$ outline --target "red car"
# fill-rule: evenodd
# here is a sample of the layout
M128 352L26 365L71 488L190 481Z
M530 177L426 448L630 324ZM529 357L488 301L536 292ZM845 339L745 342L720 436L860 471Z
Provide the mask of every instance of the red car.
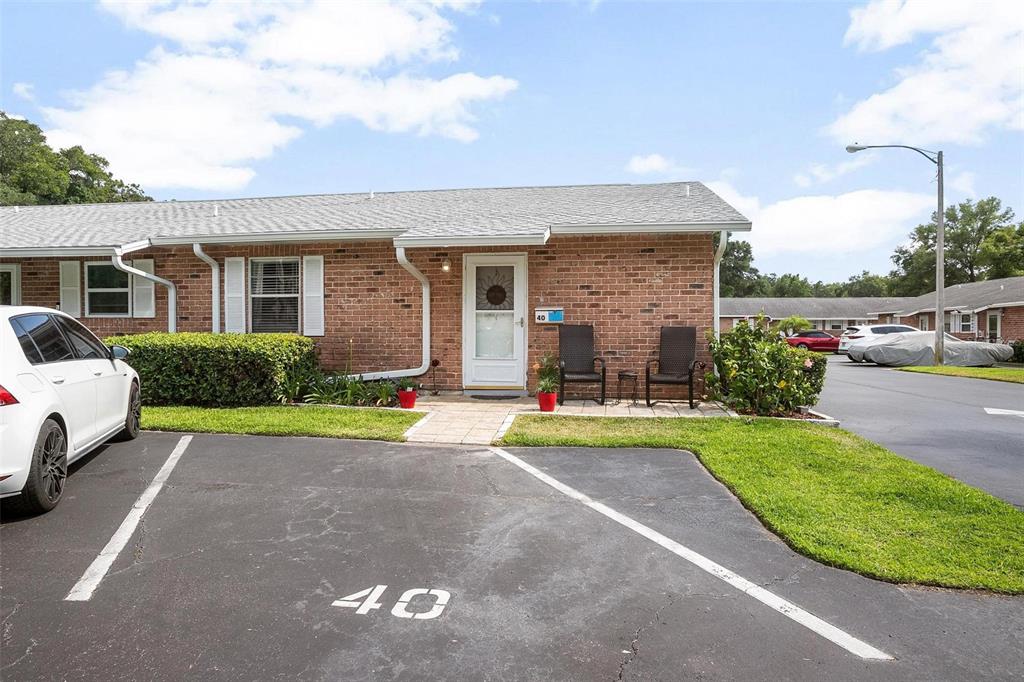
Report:
M837 352L839 347L840 339L824 331L801 331L785 339L792 346L819 352Z

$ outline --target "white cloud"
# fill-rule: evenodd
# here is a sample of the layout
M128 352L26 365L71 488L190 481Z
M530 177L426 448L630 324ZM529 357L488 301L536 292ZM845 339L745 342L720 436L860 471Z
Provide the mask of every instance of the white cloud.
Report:
M793 179L796 184L801 187L809 187L813 185L826 183L867 165L874 161L874 155L868 152L862 152L849 160L833 165L817 163L811 164L806 171L795 175Z
M656 153L645 155L635 155L630 158L625 167L626 171L633 174L642 175L683 176L691 173L692 169L678 164L672 159Z
M442 136L468 143L478 137L472 106L502 97L517 87L516 81L502 76L483 77L468 71L434 78L415 73L423 64L454 61L459 54L450 41L454 28L442 12L450 10L442 3L212 2L177 4L159 2L105 3L105 7L128 26L149 32L178 45L159 46L127 70L109 72L91 88L69 95L68 105L42 108L51 128L47 133L54 145L80 144L107 157L116 173L149 188L184 187L222 191L241 188L255 176L250 162L269 157L303 133L305 123L324 127L344 118L355 119L374 131Z
M23 82L15 82L12 86L12 92L17 96L28 101L34 101L35 97L34 91L34 87L32 84Z
M974 198L977 194L975 186L976 180L976 173L968 171L964 171L955 175L949 182L950 187L956 191L968 197Z
M922 145L949 143L978 144L993 130L1024 130L1024 81L1019 73L1024 59L1024 5L1018 1L1003 0L981 4L955 1L905 2L893 0L877 0L851 11L851 23L844 40L847 45L855 45L862 51L880 51L910 42L922 35L935 35L928 49L922 52L918 63L896 70L894 86L861 100L827 128L828 133L841 142L889 143L900 142Z
M736 237L751 242L756 257L766 257L785 253L856 256L888 244L908 233L914 225L927 219L934 202L933 195L896 191L862 190L836 195L817 195L801 196L763 205L757 197L744 196L728 182L707 182L710 188L753 221L752 233Z

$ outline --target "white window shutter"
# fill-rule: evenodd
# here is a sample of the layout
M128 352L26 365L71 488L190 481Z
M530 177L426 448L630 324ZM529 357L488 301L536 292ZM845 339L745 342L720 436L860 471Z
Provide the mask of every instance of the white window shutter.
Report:
M324 299L324 256L303 256L303 333L307 336L323 336L325 332Z
M225 331L231 333L244 333L246 329L246 282L245 259L241 257L229 257L225 259L224 274L224 323Z
M138 318L152 318L156 316L155 303L155 283L150 280L132 275L133 317ZM153 259L136 259L131 262L133 267L144 272L151 274L155 272Z
M71 316L77 318L81 317L81 265L79 261L60 261L59 266L60 298L60 310Z

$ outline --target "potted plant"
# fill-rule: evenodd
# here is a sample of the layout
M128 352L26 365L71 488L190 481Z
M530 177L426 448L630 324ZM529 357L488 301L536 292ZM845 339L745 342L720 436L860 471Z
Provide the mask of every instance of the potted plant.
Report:
M541 412L554 412L557 398L558 382L556 378L548 376L541 376L538 378L537 391L537 395L539 407Z
M398 384L397 394L400 406L405 409L410 409L414 407L417 395L416 390L416 384L411 378L402 378Z

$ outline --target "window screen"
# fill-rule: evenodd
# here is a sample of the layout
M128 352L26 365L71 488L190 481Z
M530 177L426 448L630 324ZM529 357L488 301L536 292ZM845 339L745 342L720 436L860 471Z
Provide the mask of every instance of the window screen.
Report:
M252 259L250 266L251 331L257 333L286 332L299 332L299 259L256 260Z
M116 269L113 265L100 263L86 263L86 315L91 316L128 316L130 312L130 279L128 273Z

